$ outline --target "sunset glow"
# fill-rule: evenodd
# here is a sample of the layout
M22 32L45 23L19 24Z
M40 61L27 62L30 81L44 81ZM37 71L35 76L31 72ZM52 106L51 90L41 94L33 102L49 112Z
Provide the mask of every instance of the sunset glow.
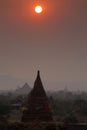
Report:
M42 6L38 5L35 7L35 12L37 13L41 13L43 10Z

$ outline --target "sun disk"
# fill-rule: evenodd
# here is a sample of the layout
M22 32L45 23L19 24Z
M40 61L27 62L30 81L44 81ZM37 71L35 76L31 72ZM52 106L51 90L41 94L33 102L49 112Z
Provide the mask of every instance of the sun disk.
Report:
M35 12L37 13L41 13L43 10L42 6L39 5L35 7Z

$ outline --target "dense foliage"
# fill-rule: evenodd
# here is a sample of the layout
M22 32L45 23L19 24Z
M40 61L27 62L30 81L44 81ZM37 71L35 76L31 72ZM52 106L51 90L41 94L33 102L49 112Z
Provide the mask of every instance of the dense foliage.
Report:
M63 122L67 123L67 122L71 123L75 123L79 122L83 123L87 123L87 93L85 92L71 92L61 91L57 91L59 92L54 92L48 93L48 95L51 105L53 111L53 115L55 119L59 122ZM8 95L3 95L5 94L0 95L0 116L6 116L4 115L8 116L10 112L11 112L13 108L14 109L12 106L14 104L19 104L17 105L21 104L21 107L24 107L26 105L27 99L27 95L23 96L25 95L15 95L11 93L6 94Z
M10 101L9 96L4 95L0 95L0 116L5 116L9 114L10 110Z
M85 97L87 96L86 94L84 98L83 93L77 94L79 93L75 94L74 92L74 94L70 92L71 93L62 91L62 95L58 92L57 94L56 92L56 96L53 92L53 96L51 93L50 101L53 109L54 117L57 119L55 120L66 122L70 122L74 123L81 122L87 122L87 99Z

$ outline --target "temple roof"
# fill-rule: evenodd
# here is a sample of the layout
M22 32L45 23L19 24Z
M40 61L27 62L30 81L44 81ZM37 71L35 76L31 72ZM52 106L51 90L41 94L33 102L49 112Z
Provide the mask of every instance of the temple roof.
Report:
M38 71L37 74L36 80L35 80L33 89L31 91L29 94L28 100L27 109L28 110L24 111L22 118L22 121L27 122L31 122L36 120L45 121L53 121L52 113L48 98L45 92L40 76L40 71Z
M46 94L41 80L40 75L40 71L38 70L36 79L34 83L34 86L30 94L32 96L46 96Z

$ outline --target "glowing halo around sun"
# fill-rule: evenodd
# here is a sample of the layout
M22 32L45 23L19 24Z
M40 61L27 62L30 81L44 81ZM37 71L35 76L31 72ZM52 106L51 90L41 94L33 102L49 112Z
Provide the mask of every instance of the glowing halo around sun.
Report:
M36 6L35 7L35 12L39 14L43 12L43 7L39 5L38 5Z

